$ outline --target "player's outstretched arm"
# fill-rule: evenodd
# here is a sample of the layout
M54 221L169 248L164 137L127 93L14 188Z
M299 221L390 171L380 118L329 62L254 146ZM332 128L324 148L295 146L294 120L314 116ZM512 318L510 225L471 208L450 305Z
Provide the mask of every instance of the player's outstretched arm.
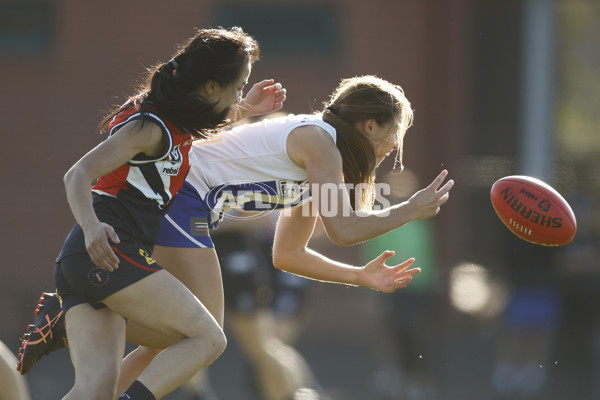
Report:
M307 245L313 231L316 217L308 216L306 208L298 207L292 209L288 209L281 213L276 230L273 251L273 258L275 267L282 270L316 280L358 286L362 286L385 292L391 292L404 287L410 283L412 276L420 272L419 268L409 269L415 259L410 259L400 264L393 266L386 266L385 261L394 255L394 251L387 251L364 266L354 266L334 261L308 248Z
M413 220L426 218L434 216L440 211L440 207L448 200L450 191L454 183L451 179L445 183L448 173L445 169L427 187L417 192L407 201L380 210L356 211L351 207L350 197L342 176L342 157L331 137L321 129L313 126L307 126L293 130L288 139L288 155L298 165L306 169L316 210L320 213L325 228L329 237L336 245L347 246L368 240L400 227Z

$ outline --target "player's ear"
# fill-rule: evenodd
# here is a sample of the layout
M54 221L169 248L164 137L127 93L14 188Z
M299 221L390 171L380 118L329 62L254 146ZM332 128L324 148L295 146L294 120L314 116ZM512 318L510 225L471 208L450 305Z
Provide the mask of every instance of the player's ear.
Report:
M366 120L357 122L355 126L366 135L372 135L374 132L376 127L376 123L375 119L368 119Z
M220 90L220 86L219 83L213 80L208 80L204 85L205 91L208 97L212 96Z

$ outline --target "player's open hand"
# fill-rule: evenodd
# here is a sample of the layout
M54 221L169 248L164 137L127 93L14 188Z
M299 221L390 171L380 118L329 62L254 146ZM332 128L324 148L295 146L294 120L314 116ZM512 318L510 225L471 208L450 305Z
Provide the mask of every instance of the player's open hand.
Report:
M112 226L104 223L99 223L88 228L84 231L86 248L91 258L95 265L106 270L111 271L118 268L119 260L109 244L108 239L115 243L119 243L120 241Z
M272 79L268 79L254 84L240 104L239 103L240 110L245 117L255 115L259 115L279 110L281 109L286 98L286 89L282 87L281 83L277 83Z
M408 201L408 205L412 210L413 219L425 219L436 215L439 213L441 206L447 202L449 198L449 193L455 183L451 179L444 184L443 183L448 174L448 170L443 170L434 180L430 185L414 194Z
M361 286L369 287L376 290L388 293L394 292L395 290L403 288L411 282L413 276L422 270L418 268L407 269L414 263L415 259L411 258L398 265L392 266L385 265L386 260L395 255L395 251L386 251L363 267L361 275Z

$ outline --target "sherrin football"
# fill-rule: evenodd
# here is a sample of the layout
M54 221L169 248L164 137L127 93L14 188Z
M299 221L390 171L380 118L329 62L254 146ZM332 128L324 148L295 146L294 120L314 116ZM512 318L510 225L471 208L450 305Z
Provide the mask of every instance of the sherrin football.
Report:
M502 177L493 184L490 194L493 207L499 217L509 230L522 239L537 244L547 246L557 246L564 245L572 241L576 233L577 225L575 216L569 204L554 188L542 181L532 177L520 175Z

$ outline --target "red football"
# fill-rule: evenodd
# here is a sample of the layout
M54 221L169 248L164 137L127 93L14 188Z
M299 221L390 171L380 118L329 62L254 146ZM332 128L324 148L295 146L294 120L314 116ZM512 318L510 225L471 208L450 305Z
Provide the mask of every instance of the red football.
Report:
M493 184L490 194L492 204L497 214L505 225L515 234L522 239L536 244L548 246L557 246L564 245L572 241L576 233L577 225L575 216L569 204L556 190L544 182L533 177L518 175L502 177Z

